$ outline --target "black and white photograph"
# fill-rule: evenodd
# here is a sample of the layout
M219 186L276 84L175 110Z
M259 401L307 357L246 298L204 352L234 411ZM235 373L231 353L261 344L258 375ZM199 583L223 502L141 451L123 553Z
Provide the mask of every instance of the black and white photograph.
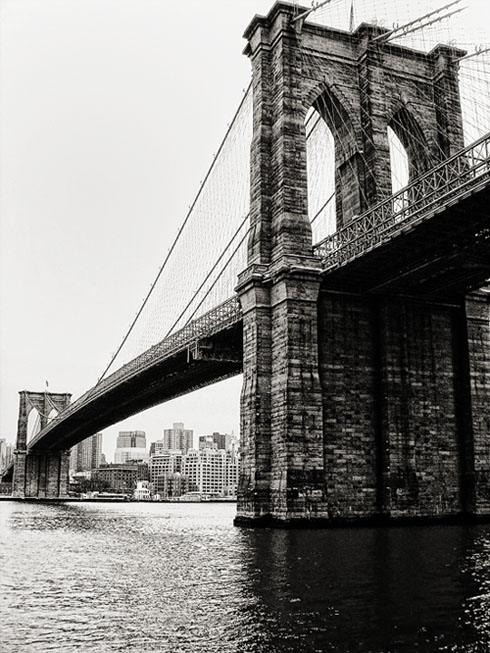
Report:
M0 653L490 653L490 3L481 0L0 0Z

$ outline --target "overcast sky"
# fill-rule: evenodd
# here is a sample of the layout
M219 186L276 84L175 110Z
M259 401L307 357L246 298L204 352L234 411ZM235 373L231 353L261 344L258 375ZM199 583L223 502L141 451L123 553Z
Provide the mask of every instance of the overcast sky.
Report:
M0 368L0 436L14 443L18 409L18 390L44 390L46 379L52 392L71 392L76 397L93 385L121 340L150 285L203 178L250 80L250 62L241 53L245 44L241 34L255 13L266 13L272 0L188 0L179 3L160 0L1 0L1 85ZM143 413L105 431L103 449L111 460L118 429L146 429L148 442L157 439L174 421L182 421L198 435L214 431L238 433L240 376ZM488 11L485 0L467 0Z

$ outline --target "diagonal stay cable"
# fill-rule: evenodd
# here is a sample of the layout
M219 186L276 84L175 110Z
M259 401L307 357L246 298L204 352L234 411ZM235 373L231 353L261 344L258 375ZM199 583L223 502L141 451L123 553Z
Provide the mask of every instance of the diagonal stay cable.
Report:
M336 194L335 190L328 198L314 216L310 221L310 225L312 225L322 212L336 195Z
M250 214L248 212L247 214L213 265L201 283L198 289L194 293L186 305L177 318L168 330L164 337L164 339L168 337L186 312L196 297L201 291L204 286L214 272L228 250L244 225L249 218ZM214 286L217 280L226 268L229 263L236 252L238 248L234 250L234 251L231 257L222 269L220 274L205 295L204 300L208 296L209 292ZM239 243L238 247L243 243L243 237ZM248 234L249 230L247 230L245 236ZM202 302L196 307L199 308Z
M219 280L221 275L218 275L209 288L188 319L184 326L187 326L192 320L197 312L209 295L211 291ZM251 230L251 227L249 227L227 260L221 271L221 274L226 269L233 259L235 255L242 245L245 240L248 236Z

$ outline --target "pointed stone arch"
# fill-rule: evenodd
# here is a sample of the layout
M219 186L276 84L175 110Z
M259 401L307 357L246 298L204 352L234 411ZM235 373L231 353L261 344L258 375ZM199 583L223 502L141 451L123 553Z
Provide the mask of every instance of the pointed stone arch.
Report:
M335 192L337 229L367 208L364 199L365 172L362 153L361 125L351 104L338 85L336 85L331 76L326 74L322 82L308 92L305 98L305 105L314 109L325 122L333 137L335 148Z
M424 173L436 164L428 141L419 123L416 119L411 111L405 106L401 106L391 117L388 124L402 144L407 154L408 159L409 177L409 182Z
M37 407L31 406L27 416L27 420L26 431L27 429L26 441L28 442L38 433L41 428L41 422L42 416L40 412Z
M312 106L305 121L306 135L307 192L308 196L308 216L312 231L312 238L314 244L320 241L336 231L337 226L336 205L336 199L337 193L335 185L335 141L331 130L316 110Z
M27 442L27 427L30 413L34 408L40 414L41 429L47 425L49 415L53 409L58 413L62 412L70 403L72 394L66 393L36 392L24 390L19 393L19 413L16 448L20 450L25 450Z

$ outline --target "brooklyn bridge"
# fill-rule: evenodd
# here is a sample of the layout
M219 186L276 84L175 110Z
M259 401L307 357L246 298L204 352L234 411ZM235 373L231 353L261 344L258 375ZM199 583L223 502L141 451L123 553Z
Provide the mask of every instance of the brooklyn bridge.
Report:
M236 523L286 525L353 523L372 520L435 519L490 516L490 256L490 132L466 130L462 107L467 89L460 84L462 67L475 54L443 42L426 51L404 44L403 37L459 10L458 0L407 25L390 29L365 22L347 31L314 22L314 9L277 1L266 16L254 16L244 34L253 77L198 194L126 337L96 384L73 402L70 394L21 391L15 460L5 474L17 499L60 498L67 496L69 448L87 437L138 412L229 377L244 373L241 400L241 472ZM40 429L29 438L28 423L32 409L40 414ZM189 266L186 254L190 247L200 250L196 265Z

